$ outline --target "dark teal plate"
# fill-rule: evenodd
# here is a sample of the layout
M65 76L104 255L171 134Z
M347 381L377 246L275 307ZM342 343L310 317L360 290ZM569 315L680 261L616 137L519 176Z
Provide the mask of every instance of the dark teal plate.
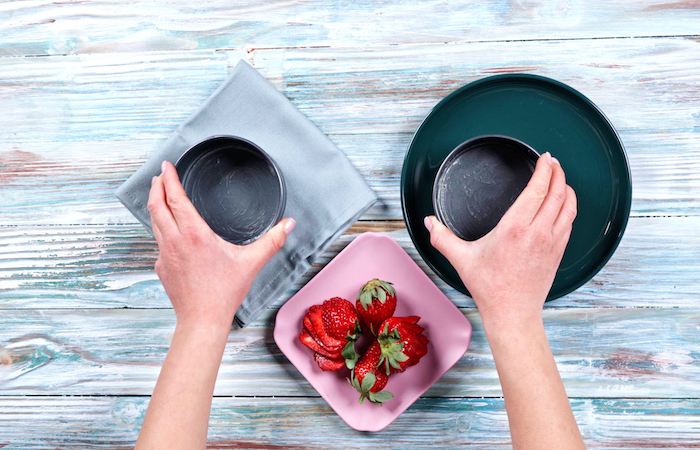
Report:
M404 161L401 182L402 209L409 233L419 253L435 273L460 292L469 294L456 272L445 258L431 246L428 233L423 224L423 217L434 214L431 197L434 178L443 159L462 142L478 135L493 134L510 136L525 142L541 154L548 151L560 161L566 173L568 183L576 192L578 200L578 214L569 243L548 298L550 300L566 295L589 281L606 263L617 248L627 224L631 205L631 179L625 151L618 135L606 116L587 98L569 86L548 78L526 74L509 74L494 76L475 81L455 91L439 102L427 116L415 134Z

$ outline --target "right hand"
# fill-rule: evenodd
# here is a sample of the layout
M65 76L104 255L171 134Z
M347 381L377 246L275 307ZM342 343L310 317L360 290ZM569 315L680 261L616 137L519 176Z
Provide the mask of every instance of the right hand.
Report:
M535 171L526 187L493 230L478 240L470 242L460 239L433 216L425 217L425 224L430 233L431 244L448 259L471 294L485 322L500 322L517 323L537 317L541 320L541 311L568 242L577 210L576 196L572 188L566 184L565 175L558 161L545 152L538 160Z
M191 324L205 330L221 330L229 333L234 314L246 296L254 279L263 266L284 244L287 236L294 229L295 221L289 218L283 220L253 243L242 246L231 244L214 233L189 200L179 180L175 167L170 162L164 162L161 175L153 179L148 205L159 254L155 269L174 308L179 326Z

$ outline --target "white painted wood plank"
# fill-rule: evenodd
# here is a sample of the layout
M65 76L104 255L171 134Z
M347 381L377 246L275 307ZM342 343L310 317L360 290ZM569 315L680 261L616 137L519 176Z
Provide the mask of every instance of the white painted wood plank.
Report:
M392 50L370 48L355 52L323 49L256 51L246 56L348 154L379 196L381 201L365 218L400 218L399 181L404 153L421 119L439 99L468 81L494 73L521 70L551 76L573 85L596 101L618 127L628 151L634 183L633 215L700 215L700 115L700 43L686 38L551 42L481 43L440 46L402 46ZM160 146L173 129L211 93L225 77L229 66L244 54L236 51L91 55L41 58L5 58L0 77L0 98L4 98L7 112L0 119L0 224L41 223L135 223L135 219L115 199L112 191Z
M16 144L0 154L0 225L139 223L114 196L115 189L122 183L163 144L160 140L125 140L112 142L101 141L55 142ZM620 133L629 157L633 181L632 216L667 215L700 215L700 134L692 131L652 131L628 130ZM379 201L363 218L367 220L402 219L400 192L401 167L412 135L405 134L335 135L329 136L349 158L379 197Z
M422 117L440 98L468 81L493 73L527 71L557 78L579 89L596 101L618 126L630 156L635 185L633 219L620 249L599 276L575 293L549 305L544 317L568 392L587 399L574 399L573 407L590 448L698 448L698 297L700 293L697 218L700 212L700 138L699 43L698 38L527 42L466 42L699 33L700 6L688 1L582 2L445 2L394 3L205 1L194 6L176 2L110 1L54 2L23 0L0 4L0 95L5 109L0 118L0 226L0 291L0 448L131 448L147 403L146 397L15 397L8 394L74 395L151 394L174 324L170 309L108 310L101 308L167 308L168 302L151 269L155 256L154 243L112 196L113 191L224 78L238 58L247 58L345 151L382 200L364 219L399 219L398 183L403 152ZM507 423L501 400L478 397L501 395L476 310L464 310L476 328L471 351L427 395L471 398L423 398L390 429L403 447L509 448ZM395 448L387 433L372 435L354 433L318 398L229 398L215 400L210 435L213 447L327 448L327 436L357 447ZM316 395L271 342L274 309L250 328L231 334L217 391L227 395ZM419 261L400 222L358 223L283 298L290 296L361 230L388 230ZM438 283L457 304L471 307L471 301ZM74 57L23 58L31 54L81 54ZM664 305L654 309L609 307ZM642 218L648 215L682 216L671 218Z
M160 310L4 310L0 316L0 392L5 395L149 395L153 389L175 325L173 311ZM697 349L700 338L700 315L698 308L572 308L554 309L548 308L543 314L552 349L568 393L571 397L619 398L618 397L700 399L700 354ZM297 396L316 395L314 390L287 360L271 338L276 312L272 310L247 329L231 331L216 386L216 396ZM465 356L425 394L430 397L499 397L501 391L492 357L484 336L479 313L467 308L465 313L474 327L472 342Z
M362 449L429 448L469 448L510 449L510 436L503 401L499 399L421 398L385 430L375 433L358 432L348 427L321 398L214 398L208 434L208 448L289 449L324 449L337 447ZM149 401L147 397L0 397L0 446L6 449L35 448L127 449L133 447ZM659 449L663 448L686 449L697 448L700 431L700 418L697 414L700 404L697 400L571 399L572 408L588 449Z
M700 103L697 84L700 50L700 40L692 38L615 39L533 42L476 43L433 45L405 45L390 47L366 47L355 51L330 48L308 49L292 49L282 52L253 51L249 56L264 75L281 73L271 62L277 57L284 58L284 92L292 101L327 133L355 132L413 132L420 121L441 98L470 81L498 73L526 72L551 77L570 85L594 101L619 130L638 129L652 130L667 129L691 130L698 126L697 107ZM353 108L345 108L348 102L353 102ZM322 117L330 117L331 121L322 122Z
M350 49L327 48L197 51L100 54L30 58L3 58L3 69L0 73L0 98L8 99L0 137L1 144L53 141L114 140L155 137L163 138L225 80L228 69L242 58L250 62L328 134L413 133L424 116L442 97L468 82L497 73L526 72L553 77L580 90L598 104L618 129L691 130L698 126L697 117L700 40L687 38L649 38L645 39L613 39L534 42L510 42L385 46Z
M238 0L230 1L218 0L198 2L196 6L184 1L108 1L52 2L45 0L25 0L5 3L0 10L3 20L0 29L0 55L63 54L132 51L203 49L226 47L334 46L353 47L375 44L437 43L461 41L643 36L700 34L700 8L695 2L659 0L612 2L601 0L557 2L488 0L484 1L358 2L331 1L297 2Z
M169 308L170 304L153 270L157 252L154 239L140 226L112 225L108 226L40 226L0 227L0 309L61 308ZM700 234L700 217L675 217L671 218L632 218L622 242L610 261L592 280L576 291L548 304L554 307L670 307L674 306L695 307L700 293ZM447 285L429 269L415 249L402 222L387 222L359 222L326 251L311 269L273 304L278 307L295 293L355 237L364 231L385 232L397 241L457 306L474 307L473 301Z

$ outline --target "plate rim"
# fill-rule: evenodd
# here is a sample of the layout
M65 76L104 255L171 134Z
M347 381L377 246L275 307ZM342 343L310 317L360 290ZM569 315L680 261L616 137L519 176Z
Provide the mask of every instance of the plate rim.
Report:
M609 252L588 275L565 289L552 295L552 290L547 294L546 302L558 299L567 295L581 287L597 275L613 256L622 240L630 218L632 200L633 184L628 156L626 150L617 130L607 116L597 105L581 92L562 82L545 76L527 73L508 73L488 76L474 80L453 91L439 101L422 120L412 137L405 154L401 172L400 186L401 208L404 221L409 235L416 249L423 260L439 278L458 291L472 297L465 285L460 281L456 283L449 279L427 258L422 248L418 245L414 231L409 221L406 203L406 177L409 154L419 134L429 119L436 114L443 105L467 91L475 88L483 84L500 81L528 80L553 85L570 93L595 110L612 132L620 148L625 169L625 174L628 181L628 194L620 199L624 204L624 213L622 217L620 230Z

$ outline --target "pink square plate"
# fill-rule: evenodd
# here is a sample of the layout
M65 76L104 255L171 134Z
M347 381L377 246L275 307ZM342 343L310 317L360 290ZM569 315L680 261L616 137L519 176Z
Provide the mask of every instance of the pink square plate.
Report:
M274 338L279 348L338 415L352 428L362 431L379 431L391 423L451 368L465 353L469 345L472 329L468 320L427 276L398 243L388 236L365 232L353 241L296 294L281 307L276 318ZM346 382L349 372L346 368L335 372L323 372L314 361L313 352L302 344L298 338L303 326L303 317L312 305L321 304L324 300L337 296L350 300L354 305L358 290L373 277L392 282L397 292L396 316L416 315L421 317L419 324L425 328L424 334L429 338L428 352L416 366L409 367L405 372L392 375L385 389L393 393L395 397L381 406L366 401L362 404L358 403L359 394ZM362 347L361 340L357 345L358 352Z

